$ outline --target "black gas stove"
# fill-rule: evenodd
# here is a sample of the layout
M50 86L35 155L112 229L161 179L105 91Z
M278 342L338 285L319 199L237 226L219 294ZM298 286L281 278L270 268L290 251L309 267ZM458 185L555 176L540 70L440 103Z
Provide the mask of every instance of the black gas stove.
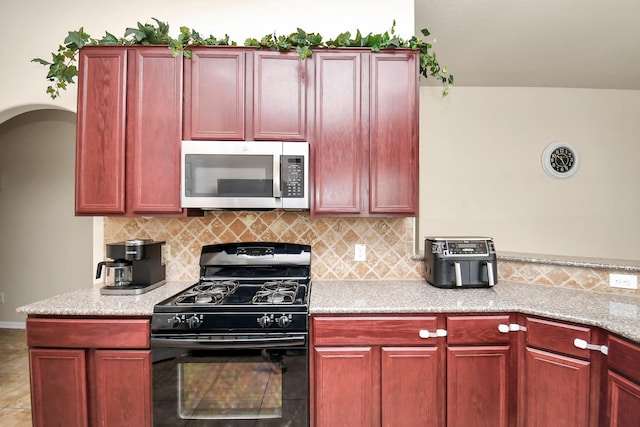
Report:
M198 338L208 340L207 333L219 340L226 333L236 337L243 333L242 341L269 333L308 332L308 301L310 286L311 249L308 245L281 243L248 242L207 245L202 248L200 260L200 278L197 284L155 305L152 320L152 339L170 335L175 338Z
M153 363L154 426L206 425L211 427L250 426L309 426L308 312L309 304L311 251L308 245L277 243L229 243L203 246L201 254L199 281L183 291L157 304L152 317L150 341Z

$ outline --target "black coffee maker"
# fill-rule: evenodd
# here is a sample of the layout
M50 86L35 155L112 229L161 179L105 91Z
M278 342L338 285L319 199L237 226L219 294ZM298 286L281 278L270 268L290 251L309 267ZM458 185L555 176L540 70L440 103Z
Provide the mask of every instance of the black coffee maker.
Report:
M145 239L134 239L106 245L106 257L114 261L104 261L97 264L96 280L102 276L103 267L105 269L104 278L104 285L99 292L104 295L122 295L141 294L149 291L165 283L165 275L166 271L163 256L164 241L159 242Z

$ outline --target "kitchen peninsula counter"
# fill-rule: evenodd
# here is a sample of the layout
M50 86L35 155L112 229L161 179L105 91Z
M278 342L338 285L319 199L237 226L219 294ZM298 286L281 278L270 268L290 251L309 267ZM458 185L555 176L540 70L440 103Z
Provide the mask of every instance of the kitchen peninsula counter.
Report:
M447 313L478 313L517 312L600 327L640 344L640 298L636 297L547 286L501 281L494 288L464 289L442 289L434 287L421 280L354 280L350 281L314 281L311 294L310 314L334 314Z

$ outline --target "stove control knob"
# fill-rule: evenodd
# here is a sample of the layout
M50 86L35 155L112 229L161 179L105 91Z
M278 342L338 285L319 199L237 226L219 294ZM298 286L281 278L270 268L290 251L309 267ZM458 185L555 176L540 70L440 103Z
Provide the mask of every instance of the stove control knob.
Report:
M176 328L182 325L184 321L184 316L176 315L170 320L170 321L173 328Z
M279 327L280 326L282 328L286 328L291 322L291 318L286 315L281 315L283 316L279 317L277 321Z
M261 317L257 319L257 321L260 326L260 327L265 328L270 326L272 322L272 318L271 318L266 314Z
M202 323L202 319L197 316L198 315L194 315L189 318L188 317L187 323L189 327L189 328L194 329L198 328Z

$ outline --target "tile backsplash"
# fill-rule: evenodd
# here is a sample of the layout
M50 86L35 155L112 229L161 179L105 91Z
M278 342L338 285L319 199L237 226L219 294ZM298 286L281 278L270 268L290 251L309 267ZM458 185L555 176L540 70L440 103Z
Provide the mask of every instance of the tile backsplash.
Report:
M284 242L308 244L312 246L312 279L317 280L397 280L424 279L422 258L414 253L414 218L311 218L308 212L289 212L276 210L263 212L243 211L217 211L207 212L204 217L183 218L107 217L104 222L104 239L106 244L134 238L141 238L167 242L171 247L171 258L167 266L167 279L174 281L181 280L196 281L199 273L199 259L201 247L208 244L245 241ZM538 260L522 261L498 258L498 281L502 280L630 295L640 295L638 290L611 289L608 285L608 273L617 271L608 268L595 268L587 266L575 266L570 263L548 262ZM355 244L366 244L366 262L354 261Z
M414 258L414 218L313 218L306 212L276 211L263 212L243 211L208 211L204 217L184 218L149 218L137 217L127 218L105 217L105 243L112 243L134 238L141 238L167 242L171 247L171 258L167 266L167 280L197 280L199 272L199 259L201 247L208 244L248 241L271 241L307 244L312 246L312 278L317 280L384 279L422 279L422 262ZM366 262L354 262L355 243L366 245Z
M526 261L517 261L506 259L498 259L499 279L517 282L576 289L598 292L640 296L640 290L636 290L613 288L609 286L609 273L638 275L638 268L626 269L609 264L600 264L595 260L582 266L574 265L570 262L560 262L553 260L545 262L538 259Z

